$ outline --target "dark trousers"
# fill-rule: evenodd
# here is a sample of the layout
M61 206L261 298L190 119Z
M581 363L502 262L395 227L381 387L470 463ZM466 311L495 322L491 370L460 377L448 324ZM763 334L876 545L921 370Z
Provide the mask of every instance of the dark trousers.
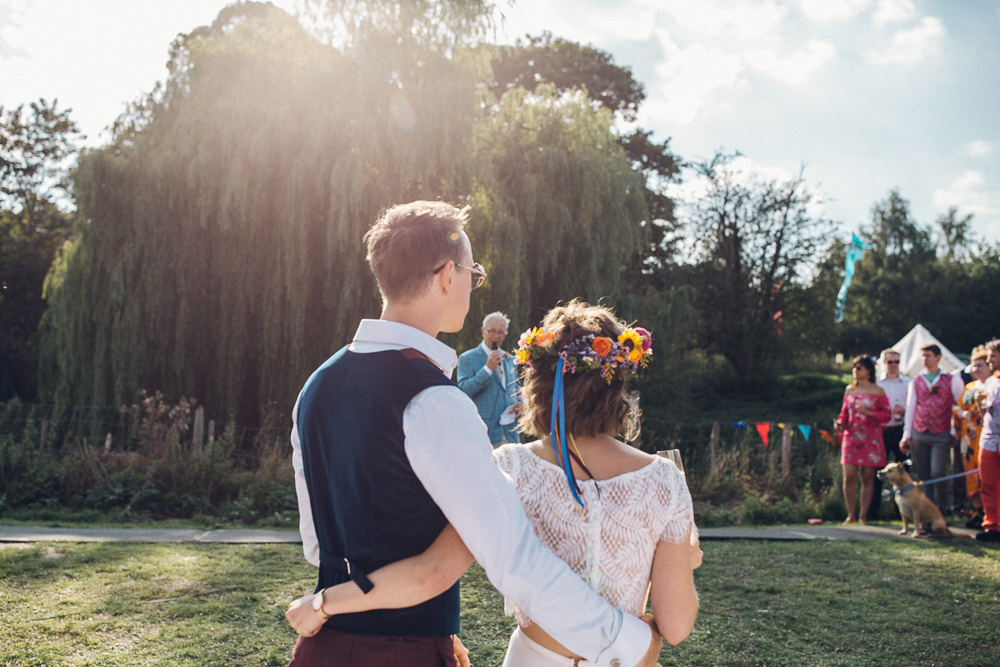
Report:
M882 428L883 441L886 453L886 459L888 463L905 461L907 457L901 453L899 446L903 433L903 425ZM871 521L879 519L879 510L881 502L882 482L876 474L874 481L873 493L869 507L866 513L867 520ZM892 513L898 516L898 509L894 501L890 505Z
M451 637L398 637L355 635L335 632L324 628L313 637L299 637L293 650L289 667L457 667Z

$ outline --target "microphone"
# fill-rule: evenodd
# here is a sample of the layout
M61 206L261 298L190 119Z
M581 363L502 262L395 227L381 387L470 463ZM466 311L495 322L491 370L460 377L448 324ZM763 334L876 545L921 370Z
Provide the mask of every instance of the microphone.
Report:
M499 346L497 342L495 341L491 343L491 349L495 351L496 350L500 347Z

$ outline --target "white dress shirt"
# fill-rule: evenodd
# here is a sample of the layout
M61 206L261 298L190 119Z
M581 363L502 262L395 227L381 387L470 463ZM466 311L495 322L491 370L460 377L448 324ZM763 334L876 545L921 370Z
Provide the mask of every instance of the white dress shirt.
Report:
M916 403L916 395L915 384L916 380L910 382L908 386L906 406L905 421L903 439L911 438L912 426L915 417ZM957 371L951 374L951 390L953 397L953 403L958 401L964 391L965 384L962 380L961 373ZM933 387L940 381L943 371L939 371L933 382L928 383L928 387ZM955 436L953 421L949 431Z
M876 383L885 393L889 401L891 412L895 407L900 406L907 406L908 387L912 380L907 376L903 374L898 374L896 378L888 378L885 373L877 377ZM888 423L883 424L883 428L893 427L902 425L904 422L893 413L892 418Z
M492 583L503 595L512 600L562 645L602 667L630 667L642 660L651 640L650 628L642 621L611 606L536 538L511 480L495 466L486 429L471 399L455 385L427 388L412 399L403 414L404 446L410 465L433 500L455 528ZM450 378L457 363L456 352L440 341L408 325L384 320L362 320L350 349L360 354L411 347L425 354ZM319 565L319 548L306 485L296 420L298 402L295 405L291 438L304 555L311 564Z

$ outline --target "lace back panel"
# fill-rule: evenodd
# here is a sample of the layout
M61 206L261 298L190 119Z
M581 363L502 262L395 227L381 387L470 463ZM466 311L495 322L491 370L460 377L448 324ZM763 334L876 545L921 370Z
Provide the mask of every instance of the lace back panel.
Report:
M495 462L513 481L527 516L540 540L588 583L592 589L614 606L636 616L645 612L646 593L650 582L652 562L657 544L661 539L676 545L697 537L690 495L683 476L671 461L659 458L638 470L597 482L579 480L586 506L581 515L569 491L564 474L558 467L540 458L522 445L506 445L494 451ZM505 613L514 613L523 627L531 621L505 599Z

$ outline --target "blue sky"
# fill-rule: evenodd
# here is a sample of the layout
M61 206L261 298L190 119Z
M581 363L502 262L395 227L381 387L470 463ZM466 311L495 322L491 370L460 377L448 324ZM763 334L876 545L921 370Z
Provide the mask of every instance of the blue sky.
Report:
M842 222L844 233L869 219L871 206L897 186L920 222L929 223L951 206L975 215L972 226L981 239L1000 239L1000 0L523 0L510 8L501 0L505 21L499 39L551 31L554 35L591 44L611 53L618 64L629 66L648 92L638 123L663 138L685 159L708 158L719 148L745 154L744 166L774 175L795 174L804 163L807 182L825 197L824 215ZM9 107L45 96L72 108L91 145L102 143L101 132L133 98L166 76L167 47L176 35L212 21L225 0L0 0L0 105ZM280 0L274 3L290 9L293 0Z

